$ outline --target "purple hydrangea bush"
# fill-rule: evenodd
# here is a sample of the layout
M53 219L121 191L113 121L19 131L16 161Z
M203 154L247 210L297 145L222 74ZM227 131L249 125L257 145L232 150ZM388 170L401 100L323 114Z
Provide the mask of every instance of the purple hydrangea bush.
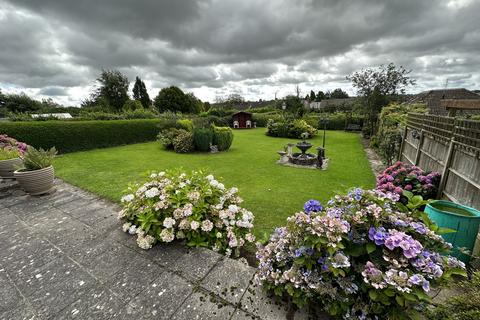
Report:
M437 172L426 172L416 166L406 164L401 162L397 162L383 171L384 172L377 177L377 189L383 192L391 192L402 195L404 191L408 191L415 195L419 195L423 197L423 199L434 199L436 196L441 175Z
M303 210L288 218L286 227L277 228L266 245L258 245L257 257L259 265L255 281L277 295L291 297L294 303L300 307L309 304L318 305L334 317L349 319L408 319L430 304L429 291L448 282L453 274L465 275L465 265L455 258L442 254L450 252L451 245L447 243L434 231L438 228L416 210L409 211L406 206L398 204L400 196L396 193L356 189L344 196L336 195L324 209L318 202L308 201Z
M23 155L26 151L28 146L26 143L20 142L13 138L5 134L0 134L0 149L2 149L8 151L16 151L20 154L18 155Z
M185 240L187 246L194 247L208 247L228 256L232 255L238 256L240 248L247 242L254 242L255 238L251 232L253 226L254 214L238 205L243 201L238 195L238 189L234 187L228 189L212 175L205 175L201 172L194 171L190 174L171 172L152 173L147 182L129 187L128 193L121 198L123 208L119 214L119 218L125 220L123 227L124 231L137 236L137 244L143 249L149 249L157 242L169 243L176 239Z

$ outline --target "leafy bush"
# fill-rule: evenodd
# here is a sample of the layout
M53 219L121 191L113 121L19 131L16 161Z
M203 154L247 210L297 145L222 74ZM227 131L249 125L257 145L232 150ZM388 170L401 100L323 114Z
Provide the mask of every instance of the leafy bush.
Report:
M179 175L172 172L151 173L150 179L144 184L138 184L129 188L129 194L122 196L123 209L120 213L119 217L127 221L123 226L123 231L137 235L137 244L144 249L150 249L155 242L171 242L175 239L185 240L188 247L208 247L229 256L233 253L237 257L240 249L246 241L253 242L254 238L251 233L254 217L252 213L238 206L242 200L238 197L236 188L227 189L211 175L206 176L201 172L183 173Z
M48 149L55 146L60 153L63 153L129 144L155 140L158 133L158 127L162 125L163 121L155 119L147 119L143 120L120 120L98 121L63 121L27 122L0 122L0 132L7 134L28 144L36 148L41 148Z
M316 135L317 131L314 127L310 126L305 120L300 119L296 119L292 121L284 120L277 122L271 119L267 122L267 130L266 134L270 136L279 137L297 138L298 139L302 138L302 133L308 133L308 139Z
M379 117L379 124L377 132L371 139L371 144L379 153L387 165L391 165L393 161L398 153L402 138L402 129L405 125L408 112L412 112L423 113L427 111L426 106L422 104L403 104L393 103L388 106L383 108Z
M196 150L205 152L210 151L210 145L212 144L213 140L213 132L211 128L195 128L193 132L194 143L195 147Z
M21 154L18 149L4 148L0 148L0 160L7 160L11 159L18 158L22 155Z
M188 131L192 132L194 127L192 120L188 119L179 119L181 120L177 120L177 124L180 128L185 130Z
M435 199L437 193L440 180L440 174L437 172L425 172L419 167L406 164L398 161L396 164L385 169L383 173L377 176L377 189L383 192L393 192L399 195L403 194L405 190L417 195L421 196L425 199Z
M137 100L132 100L130 99L126 101L123 106L122 109L124 112L131 111L139 110L143 110L143 106L141 102Z
M48 150L45 150L41 148L38 150L30 146L29 146L24 154L22 158L25 171L31 171L46 168L52 165L54 159L57 152L54 146Z
M179 133L174 137L173 142L173 147L176 153L188 153L193 151L194 149L194 145L193 134L192 132L181 129L177 132Z
M433 320L441 319L446 320L463 320L480 319L480 272L478 271L473 273L471 279L463 281L456 286L455 285L458 294L449 298L443 303L427 312L427 318Z
M222 117L231 117L233 114L237 112L237 110L233 109L215 108L211 108L211 109L207 111L207 114L211 116Z
M274 113L263 113L265 114L253 113L252 116L252 120L256 125L258 127L267 127L268 120L271 119L275 122L278 122L282 120L282 119L281 115L276 112Z
M428 293L432 288L447 284L453 274L465 275L465 265L454 257L442 255L452 247L434 232L439 229L425 216L420 214L416 209L426 201L416 199L415 204L401 205L397 194L368 190L355 189L346 196L336 196L328 202L328 207L324 209L318 201L312 200L305 203L304 210L287 219L287 227L277 228L266 246L259 246L257 253L259 265L256 281L277 295L290 297L297 306L309 304L319 305L332 316L347 319L413 319L419 311L432 301Z
M173 142L175 138L180 132L184 131L186 130L174 128L163 129L158 135L157 138L165 149L169 150L173 150Z
M217 146L219 151L224 151L229 149L230 148L233 141L233 132L231 128L227 127L214 127L213 130L213 140L212 144Z

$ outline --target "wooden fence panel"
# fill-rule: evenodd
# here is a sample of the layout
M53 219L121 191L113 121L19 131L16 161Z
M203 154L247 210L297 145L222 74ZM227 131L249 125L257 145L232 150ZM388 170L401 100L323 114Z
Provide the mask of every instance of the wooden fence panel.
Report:
M409 113L407 120L406 132L399 155L400 161L417 165L427 171L437 171L442 173L442 181L440 185L439 196L480 210L480 121L466 120L460 120L450 117Z

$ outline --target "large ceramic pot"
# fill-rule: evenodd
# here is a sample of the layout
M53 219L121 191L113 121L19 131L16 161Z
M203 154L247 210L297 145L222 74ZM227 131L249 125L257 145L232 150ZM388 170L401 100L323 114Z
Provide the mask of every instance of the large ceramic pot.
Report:
M17 180L20 185L25 191L31 195L38 195L50 192L54 186L54 170L53 165L45 168L37 170L29 171L25 171L25 169L17 170L14 172L14 176Z
M14 172L17 168L22 166L22 160L19 158L15 158L11 159L5 160L0 160L0 178L14 178Z

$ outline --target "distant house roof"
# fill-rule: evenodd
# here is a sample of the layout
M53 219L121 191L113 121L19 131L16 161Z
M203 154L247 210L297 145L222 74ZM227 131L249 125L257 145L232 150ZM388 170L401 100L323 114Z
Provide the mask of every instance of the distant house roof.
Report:
M442 107L441 101L446 99L451 100L459 100L476 99L480 99L480 95L473 92L464 88L458 88L454 89L440 89L424 91L418 94L413 96L407 103L425 103L429 109L429 113L433 114L442 115L446 115L449 113L443 105Z
M69 119L73 118L70 113L48 113L44 114L31 114L31 117L34 118L52 118L50 117L61 119Z

